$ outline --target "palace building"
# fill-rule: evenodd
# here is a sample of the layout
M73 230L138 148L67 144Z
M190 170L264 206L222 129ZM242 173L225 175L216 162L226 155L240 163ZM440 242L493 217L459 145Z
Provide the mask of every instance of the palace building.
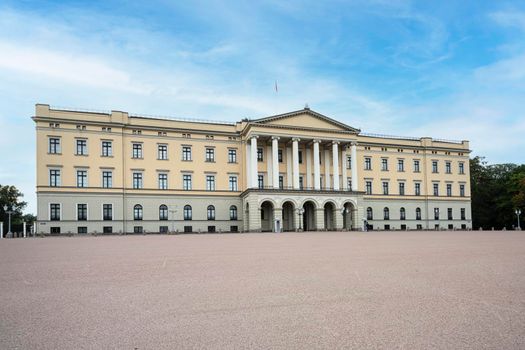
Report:
M56 108L37 103L35 116L37 144L37 193L38 207L36 232L46 234L89 233L243 232L315 230L361 230L365 227L375 230L436 229L471 229L471 209L468 142L368 134L305 107L300 110L258 119L244 119L236 123L143 116L120 111L102 112Z

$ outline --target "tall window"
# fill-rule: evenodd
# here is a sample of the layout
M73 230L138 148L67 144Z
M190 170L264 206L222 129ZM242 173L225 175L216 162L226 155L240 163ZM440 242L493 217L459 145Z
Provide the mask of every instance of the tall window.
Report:
M416 208L416 220L421 220L421 210L418 206L418 208Z
M137 204L138 205L135 205L133 210L134 214L134 220L142 220L143 218L143 207L141 205Z
M384 209L384 220L389 220L389 209L390 208L386 207Z
M111 221L113 219L112 210L112 204L103 204L103 220L107 221Z
M352 181L349 177L347 180L347 189L350 191L352 188Z
M161 160L167 160L168 158L168 146L164 144L159 144L158 147L158 159Z
M451 162L447 161L445 164L445 170L447 174L451 174Z
M464 174L465 173L464 170L464 164L465 163L461 162L459 164L459 172L460 174Z
M164 190L168 189L168 175L164 173L160 173L159 175L158 173L158 183L159 189Z
M405 195L405 184L404 182L400 182L399 185L399 195Z
M50 220L53 221L60 221L61 217L60 219L61 214L60 211L60 204L50 204Z
M367 195L371 195L372 193L372 182L370 181L366 181L366 186L365 184L366 189L366 193Z
M165 204L161 205L160 204L159 211L159 220L168 220L168 209L167 205L163 205Z
M51 169L49 170L50 180L50 185L51 187L55 187L60 186L60 170L56 169Z
M104 157L107 157L112 156L112 141L102 141L102 154L100 154Z
M403 208L400 208L400 220L406 220L406 213L405 208L401 207Z
M136 189L142 189L143 187L143 174L139 172L134 172L133 175L133 188Z
M189 205L185 205L183 211L184 220L192 220L192 207Z
M205 152L205 161L208 162L215 162L215 152L214 148L206 148Z
M284 176L280 175L279 178L279 189L284 189Z
M347 156L346 159L346 167L347 169L351 169L351 156Z
M192 178L190 174L184 174L183 177L183 190L191 190L192 188Z
M414 160L413 164L414 166L414 172L420 172L420 161L418 160Z
M439 196L439 184L435 183L433 185L433 195L435 196Z
M209 205L207 208L207 220L215 220L215 207L213 205Z
M282 149L279 149L278 152L278 162L281 163L283 162L283 153Z
M300 190L304 189L304 180L303 176L300 176L299 179L299 189L302 189Z
M461 220L465 220L466 218L466 212L465 208L461 208L460 210Z
M439 208L434 208L434 218L435 220L439 220Z
M191 147L189 146L183 146L182 149L182 160L185 161L191 161L192 159Z
M438 161L432 161L432 172L434 173L438 173Z
M87 140L79 139L77 139L76 142L76 154L79 155L87 155Z
M465 186L464 184L460 184L460 196L463 197L465 196Z
M298 151L298 163L301 164L302 164L303 160L303 156L302 158L303 154L302 151Z
M384 171L388 171L388 159L386 158L382 158L381 161L381 170Z
M371 158L369 157L365 157L365 170L370 170L372 169L371 162Z
M206 178L206 190L209 191L215 191L215 176L213 175L207 175Z
M448 197L452 196L452 184L447 184L446 186L447 196L450 196Z
M237 161L237 154L235 149L229 149L228 152L228 162L231 163L236 163Z
M60 138L49 138L49 153L52 154L57 154L61 153L60 142Z
M415 194L416 196L420 196L421 194L421 183L417 182L419 183L415 183Z
M77 204L77 220L80 221L86 221L87 219L87 204Z
M237 220L238 217L237 208L235 205L231 205L229 209L230 216L230 220Z
M371 207L368 207L367 210L367 220L373 220L373 211Z
M259 189L263 189L264 187L264 176L262 175L258 175L258 187Z
M447 208L447 216L448 220L453 220L453 212L452 208Z
M403 159L399 159L398 162L398 169L396 169L400 172L404 172L404 161Z
M102 174L102 187L105 188L111 188L112 186L112 172L110 171L103 171Z
M77 187L86 187L88 186L87 179L87 171L85 170L77 170Z
M133 143L132 146L132 158L139 159L139 158L143 158L143 151L142 144L138 143Z
M257 161L258 161L262 162L263 160L263 148L257 148Z
M389 193L389 183L385 181L385 182L382 183L383 189L383 193L384 195L388 195Z
M238 189L237 180L237 176L229 176L229 187L230 191L237 191Z

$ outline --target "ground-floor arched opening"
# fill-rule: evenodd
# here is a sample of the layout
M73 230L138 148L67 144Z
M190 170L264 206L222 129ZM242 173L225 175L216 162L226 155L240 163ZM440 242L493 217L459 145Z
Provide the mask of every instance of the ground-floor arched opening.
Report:
M295 207L292 201L285 201L282 206L283 226L283 231L295 231L295 219L294 221Z
M312 201L306 201L303 205L303 218L302 216L303 223L302 221L304 231L312 231L316 230L316 206L314 202Z
M274 215L274 208L273 204L269 201L264 201L261 205L260 211L261 219L261 230L264 232L269 232L273 231Z
M325 227L327 231L331 231L335 230L336 225L335 224L335 218L334 214L335 210L335 205L331 202L327 202L324 206L324 221Z
M355 209L354 205L350 202L346 202L343 206L342 210L343 220L343 228L347 230L351 230L355 228L355 224L354 220L355 214Z

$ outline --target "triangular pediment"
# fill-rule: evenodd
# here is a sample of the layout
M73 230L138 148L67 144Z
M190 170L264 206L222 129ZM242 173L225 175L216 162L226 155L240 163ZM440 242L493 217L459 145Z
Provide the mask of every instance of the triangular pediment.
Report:
M343 131L355 133L358 133L360 130L339 122L326 116L311 110L308 108L297 111L272 116L254 120L251 120L251 123L268 125L285 126L307 128L325 130Z

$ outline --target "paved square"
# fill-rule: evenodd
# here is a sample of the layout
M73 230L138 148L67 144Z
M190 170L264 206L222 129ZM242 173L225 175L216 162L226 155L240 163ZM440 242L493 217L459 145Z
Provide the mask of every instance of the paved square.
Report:
M100 349L267 348L293 349L315 348L498 349L525 349L525 232L354 232L350 233L302 233L60 238L0 240L0 349Z

